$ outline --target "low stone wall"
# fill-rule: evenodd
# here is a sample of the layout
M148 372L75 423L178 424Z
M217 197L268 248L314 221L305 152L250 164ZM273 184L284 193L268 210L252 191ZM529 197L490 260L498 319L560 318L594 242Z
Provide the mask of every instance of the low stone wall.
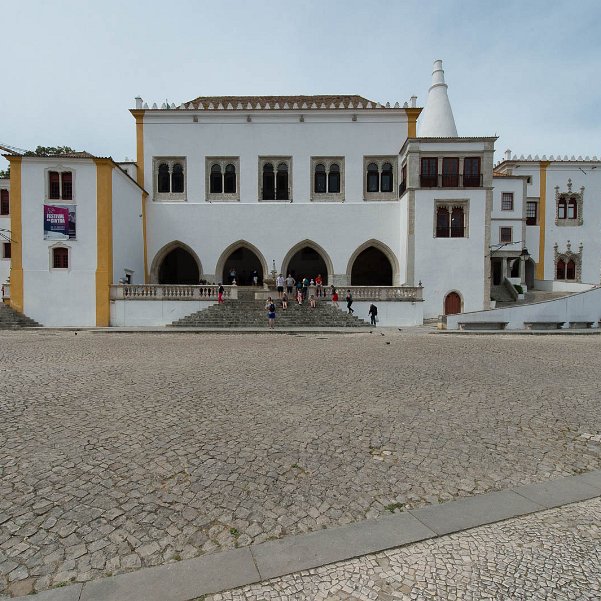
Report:
M110 308L110 325L115 327L120 326L164 326L170 324L174 321L192 313L207 308L217 301L181 300L136 300L112 300Z
M525 322L565 322L564 328L569 327L569 322L594 322L593 327L598 327L598 323L601 318L601 287L596 287L589 290L560 298L542 302L455 315L446 315L446 329L451 330L459 329L459 322L467 323L482 322L507 322L506 330L517 330L526 329Z

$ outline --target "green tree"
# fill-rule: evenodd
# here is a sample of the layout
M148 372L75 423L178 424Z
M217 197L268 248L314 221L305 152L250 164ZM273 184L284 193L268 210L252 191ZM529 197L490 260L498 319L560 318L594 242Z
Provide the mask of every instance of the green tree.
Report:
M24 156L53 156L73 153L78 152L68 146L48 147L41 146L37 146L36 151L27 151Z
M6 170L0 170L0 179L9 179L10 177L10 164Z

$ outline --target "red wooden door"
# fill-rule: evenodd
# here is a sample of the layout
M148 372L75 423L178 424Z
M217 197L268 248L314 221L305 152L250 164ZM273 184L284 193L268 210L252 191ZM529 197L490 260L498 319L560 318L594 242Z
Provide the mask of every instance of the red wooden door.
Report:
M445 308L445 315L449 315L461 313L461 299L459 295L455 292L451 292L446 296L445 301L444 310Z

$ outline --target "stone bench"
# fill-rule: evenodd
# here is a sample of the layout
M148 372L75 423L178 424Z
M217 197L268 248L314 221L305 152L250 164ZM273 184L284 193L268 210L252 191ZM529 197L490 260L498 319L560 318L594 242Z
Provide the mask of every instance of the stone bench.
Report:
M508 322L496 322L491 321L487 322L458 322L459 330L504 330L508 324Z
M588 329L592 328L592 327L595 322L591 321L571 321L568 326L572 329Z
M561 329L565 322L553 321L533 321L529 322L524 322L524 327L529 330L554 330Z

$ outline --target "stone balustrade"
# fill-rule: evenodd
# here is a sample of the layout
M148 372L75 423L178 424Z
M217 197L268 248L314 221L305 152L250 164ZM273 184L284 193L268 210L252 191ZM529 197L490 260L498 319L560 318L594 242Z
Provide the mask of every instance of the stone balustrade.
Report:
M216 301L218 297L218 285L155 285L121 284L111 286L111 300L199 300ZM238 299L238 290L237 286L224 286L224 299Z
M111 286L111 300L203 300L216 301L218 294L218 285L152 285L124 284ZM423 300L423 287L405 286L344 286L337 288L340 302L344 301L347 291L351 291L354 301L377 301L382 302L407 301L414 302ZM239 287L235 286L224 286L224 300L237 299ZM331 287L325 285L322 289L323 296L327 299L331 299ZM309 286L308 293L316 295L317 291L316 286ZM265 298L270 294L275 294L275 290L270 290L262 293Z
M423 287L405 286L343 286L337 288L340 302L344 301L347 291L350 290L353 296L353 301L378 301L382 302L391 301L409 301L414 302L423 300ZM326 298L331 298L331 287L324 287L323 290ZM315 287L309 286L309 294L313 294Z

